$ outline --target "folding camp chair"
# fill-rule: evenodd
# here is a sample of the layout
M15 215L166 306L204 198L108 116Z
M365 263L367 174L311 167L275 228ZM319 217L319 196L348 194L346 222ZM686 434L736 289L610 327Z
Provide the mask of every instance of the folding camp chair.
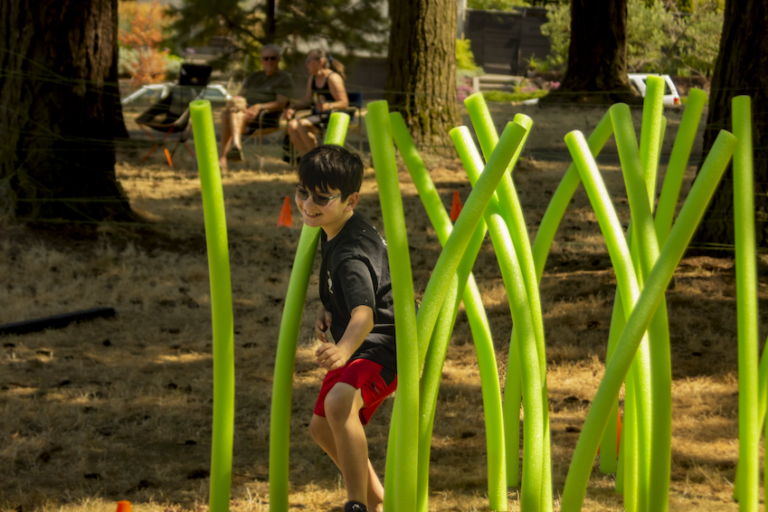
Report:
M212 70L210 66L203 65L183 64L180 72L178 85L173 87L167 97L155 104L137 118L136 122L139 126L149 137L153 143L152 147L140 163L144 163L158 146L162 146L169 166L173 168L172 157L179 145L183 144L194 158L194 153L187 143L191 127L189 123L190 114L189 109L189 103L203 95ZM166 134L160 139L155 138L149 128ZM179 134L178 138L172 141L168 138L175 133ZM170 142L176 142L170 152L168 148ZM166 116L160 121L155 119L162 114Z
M285 127L282 122L280 126L264 126L264 117L268 112L262 109L256 121L246 125L245 137L243 144L249 140L254 139L258 139L259 163L259 171L263 170L262 169L264 158L264 148L263 143L265 137L280 131L285 132ZM278 140L282 142L283 138L281 136Z

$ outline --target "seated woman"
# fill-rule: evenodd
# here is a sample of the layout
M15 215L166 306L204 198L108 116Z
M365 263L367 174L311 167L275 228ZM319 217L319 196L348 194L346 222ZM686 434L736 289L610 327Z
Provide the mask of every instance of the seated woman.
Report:
M306 63L310 76L307 84L305 102L284 110L284 116L288 121L287 132L295 148L303 155L318 145L317 136L320 130L319 125L326 123L330 117L331 111L335 109L346 109L348 105L348 99L344 84L344 65L320 48L308 52ZM294 118L295 111L311 107L313 111L312 115L298 120Z
M250 74L243 83L239 96L233 97L222 112L221 122L222 132L222 146L220 165L223 170L227 167L227 161L242 161L241 134L246 132L249 128L259 129L259 120L261 116L261 128L278 127L280 118L292 94L293 85L291 75L279 68L280 50L277 46L269 44L264 46L261 51L261 62L264 70Z

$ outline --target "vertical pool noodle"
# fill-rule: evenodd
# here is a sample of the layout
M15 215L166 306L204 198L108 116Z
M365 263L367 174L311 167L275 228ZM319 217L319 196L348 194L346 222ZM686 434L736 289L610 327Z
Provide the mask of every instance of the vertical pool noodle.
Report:
M292 390L296 351L307 291L317 248L321 228L314 228L303 225L291 272L280 328L276 354L270 417L269 497L269 511L274 512L288 512L290 433ZM325 140L326 144L343 145L349 120L349 116L343 113L333 113L330 118Z
M603 474L616 473L616 492L621 493L623 488L623 471L619 472L619 466L617 465L618 427L618 400L613 406L613 410L609 418L600 446L600 469ZM606 355L606 366L611 358L617 342L625 325L625 320L620 292L617 287L615 295L610 325L608 345Z
M551 494L551 490L545 488L546 479L540 477L545 470L544 445L546 441L544 404L540 401L544 385L540 373L535 335L530 307L523 276L508 227L504 220L498 200L492 196L485 213L486 220L502 274L514 323L519 329L519 344L510 346L510 350L518 350L524 384L523 389L526 414L524 442L525 442L523 478L520 503L522 511L535 511L546 510L547 503L545 495ZM466 126L451 130L451 136L458 150L471 183L478 179L481 170L477 164L480 160Z
M739 511L744 512L754 512L758 510L759 490L759 447L760 433L758 411L758 365L759 361L757 283L754 207L752 128L751 117L751 101L749 96L738 96L732 99L732 123L734 134L739 141L733 156L733 178L736 276L737 290L738 358L739 464Z
M766 411L768 404L768 357L765 355L768 353L764 348L760 362L758 376L759 381L758 398L758 421L759 431L762 432L765 426L765 421ZM740 489L740 472L738 464L734 484L733 497L738 502ZM765 486L768 487L768 478L764 478ZM768 347L768 339L764 345Z
M662 89L655 87L657 101L646 102L646 110L653 110L650 122L648 113L644 112L644 126L651 124L652 130L645 130L646 143L642 147L646 154L639 154L629 107L625 104L617 104L609 108L630 204L632 228L632 252L638 284L642 285L658 254L658 248L651 210L653 195L647 188L652 185L655 191L655 175L660 131ZM671 440L671 365L668 370L669 376L664 380L663 370L652 372L651 346L655 346L658 360L664 362L663 354L665 346L668 353L668 333L666 325L666 309L662 305L654 317L664 321L659 330L659 321L652 323L648 338L649 344L642 343L631 375L635 378L634 386L627 382L627 390L634 392L638 425L636 429L630 420L626 421L629 436L636 431L638 435L637 453L632 450L630 444L625 452L625 462L633 469L632 458L638 455L637 494L637 510L641 512L647 510L650 488L652 454L654 443L654 419L658 414L669 419ZM628 472L625 476L625 502L634 500L635 482L633 472ZM661 379L662 386L653 386L654 377ZM656 83L655 77L649 77L649 85L652 89ZM654 400L660 390L661 403L656 404ZM666 383L668 399L664 400L664 383ZM669 406L669 414L664 414L665 404ZM661 489L659 494L667 495Z
M526 223L511 174L520 152L517 152L497 190L497 194L504 218L510 231L517 255L521 264L536 336L538 361L542 382L542 400L544 415L545 440L543 458L542 491L544 495L544 510L552 510L552 498L549 411L546 383L546 364L545 341L538 281ZM493 149L498 139L493 121L482 94L476 93L467 98L465 102L483 152L487 157ZM527 116L518 113L513 120L531 129L532 121ZM508 364L509 368L515 364Z
M647 509L654 512L667 512L669 505L669 489L671 473L672 445L672 371L668 316L665 298L660 303L649 327L649 338L651 361L651 401L653 405L652 414L651 458L648 477ZM655 205L656 176L666 123L666 119L662 116L665 81L661 76L650 76L648 80L648 89L645 101L643 121L643 137L650 139L648 146L641 143L641 159L648 189L648 210L643 209L640 214L647 215L648 232L644 234L644 241L637 248L641 255L641 275L647 276L659 256L659 243L652 213ZM658 125L657 139L653 141L653 131L646 136L646 119L653 129ZM650 115L646 115L645 110L650 110ZM653 174L652 181L648 174Z
M234 426L235 367L234 362L234 335L231 284L224 199L210 102L206 100L197 100L190 103L190 108L201 183L210 279L213 341L213 419L209 507L212 512L226 512L229 508L231 481Z
M399 511L415 510L416 503L418 451L420 361L412 274L404 215L399 187L398 175L387 101L382 100L369 103L365 119L379 192L387 242L387 251L389 256L396 324L398 385L396 396L397 413L392 426L396 431L397 443L394 462L395 480L394 499L385 504Z
M608 366L589 411L570 466L563 494L561 512L576 512L581 508L595 454L614 401L644 334L671 278L725 170L736 143L736 138L728 132L721 131L704 163L656 264L648 277L638 300L627 321L627 325ZM578 137L571 135L566 140L571 142L580 159L591 161L586 145L578 141Z
M663 183L655 217L655 223L659 245L663 245L667 238L674 216L684 176L690 156L691 151L707 97L706 93L700 89L692 88L689 93L688 101L677 133Z
M504 430L499 382L492 336L480 293L473 277L469 274L486 231L485 222L481 221L473 236L479 238L479 243L471 242L459 267L459 272L463 273L462 268L467 267L467 281L463 294L459 294L463 299L476 350L480 375L485 419L488 460L488 481L489 505L492 510L505 510L507 504L505 455L503 434ZM391 113L390 118L396 145L408 169L441 244L445 244L453 227L449 217L401 115L397 113ZM419 466L420 479L425 471L428 478L428 467L424 470L420 461ZM423 499L421 486L419 492L419 500ZM425 450L420 442L420 453ZM426 379L426 367L422 379ZM434 407L432 413L434 418Z
M629 107L620 103L611 108L614 129L625 178L632 215L633 233L633 251L639 262L636 266L641 285L658 258L659 250L652 212L655 194L646 187L655 187L658 149L661 145L662 109L664 82L660 77L649 77L649 94L646 99L643 123L643 137L650 142L641 145L641 152L638 156ZM640 461L647 464L643 470L639 498L639 509L665 512L668 508L669 485L671 466L672 410L672 380L671 359L666 301L662 300L651 322L648 334L650 354L650 389L641 391L651 396L638 396L646 400L650 398L651 405L646 404L650 413L650 445L644 450L648 453ZM646 125L651 125L651 130L645 129ZM651 93L654 98L649 100Z

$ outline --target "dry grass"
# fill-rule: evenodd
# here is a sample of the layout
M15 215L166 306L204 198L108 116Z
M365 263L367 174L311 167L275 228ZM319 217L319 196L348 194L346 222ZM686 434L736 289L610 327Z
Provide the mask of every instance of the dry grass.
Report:
M0 242L0 324L103 305L116 307L117 317L1 340L0 385L0 510L82 512L113 510L117 499L129 499L138 512L173 512L206 508L210 454L212 383L210 300L199 182L189 156L179 152L176 170L169 170L157 155L145 166L137 166L137 153L125 153L117 172L134 206L156 221L149 227L106 226L97 229L5 227ZM730 497L738 450L734 273L731 260L689 257L679 268L668 296L674 377L674 427L671 510L737 510ZM262 173L244 165L224 177L235 311L237 400L232 510L268 511L268 458L269 408L276 343L283 302L299 232L275 227L284 196L291 195L295 177L287 165L270 160ZM558 233L541 285L548 349L555 500L559 498L578 434L604 369L604 355L616 282L594 215L582 190L578 191ZM484 426L479 376L466 317L461 313L444 369L433 438L430 511L487 511ZM292 423L291 508L311 512L335 510L345 499L339 472L310 438L307 427L323 373L312 362L312 330L304 318L296 364ZM489 314L503 375L512 323L498 266L490 242L484 245L474 270ZM423 292L440 247L406 172L401 177L417 294ZM516 173L516 181L532 234L567 164L529 158ZM466 198L470 188L458 161L434 159L429 162L434 180L448 208L454 189ZM621 497L613 492L613 478L594 471L584 510L621 511ZM373 462L382 472L392 400L383 406L367 429ZM363 183L361 209L383 230L374 174L369 168ZM601 166L623 222L629 217L618 166ZM760 259L761 334L766 335L766 258ZM528 113L554 128L568 122L560 109L553 121L538 109ZM313 311L319 302L313 276L306 306ZM573 127L584 123L584 111L571 112ZM516 490L510 491L510 510L519 510Z

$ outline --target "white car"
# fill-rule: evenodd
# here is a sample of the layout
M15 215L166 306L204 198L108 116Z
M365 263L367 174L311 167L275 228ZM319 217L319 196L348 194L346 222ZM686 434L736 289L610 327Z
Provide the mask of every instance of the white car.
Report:
M122 105L133 104L137 104L146 105L153 104L167 97L170 91L176 84L172 83L164 84L149 84L141 87L121 100ZM206 99L214 103L221 102L225 102L231 98L231 96L222 85L213 84L207 86L203 95L202 99Z
M665 89L663 99L663 106L681 106L681 100L674 83L669 75L660 75L665 81ZM632 85L643 98L646 94L646 83L648 74L628 74L629 80Z
M665 89L663 99L663 106L681 106L681 100L674 83L669 75L661 75L661 77L665 79ZM646 93L646 83L648 74L628 74L629 81L639 94L644 98ZM537 97L533 99L525 100L522 103L526 105L533 105L538 104L539 100Z

